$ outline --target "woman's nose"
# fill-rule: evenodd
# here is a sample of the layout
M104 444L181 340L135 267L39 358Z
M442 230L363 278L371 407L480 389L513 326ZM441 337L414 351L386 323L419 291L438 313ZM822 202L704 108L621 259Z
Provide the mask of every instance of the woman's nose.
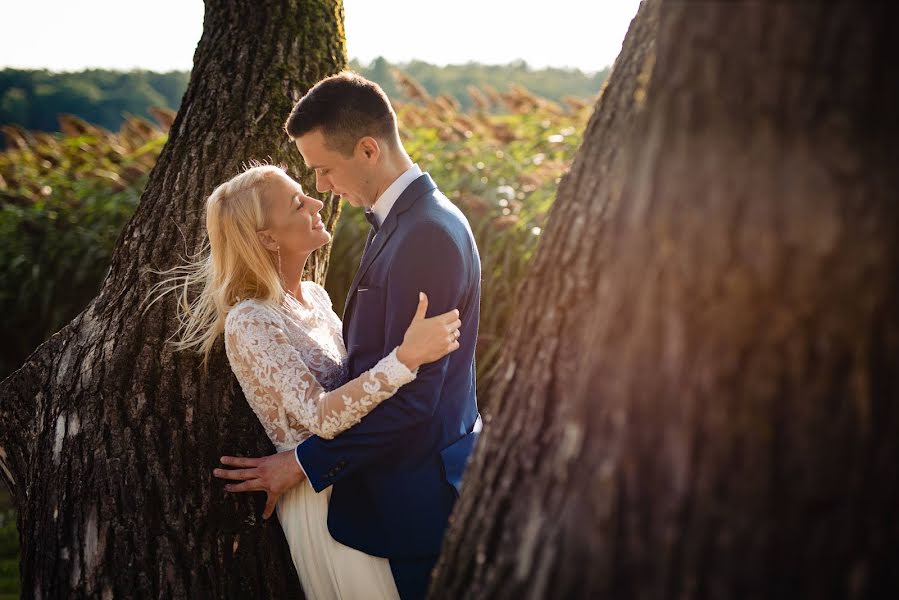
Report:
M324 203L318 199L309 197L311 201L309 205L311 209L311 214L315 215L323 209Z

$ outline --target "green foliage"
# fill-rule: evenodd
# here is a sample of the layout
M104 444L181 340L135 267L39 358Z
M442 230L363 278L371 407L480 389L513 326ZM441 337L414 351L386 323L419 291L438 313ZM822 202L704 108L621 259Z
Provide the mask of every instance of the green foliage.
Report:
M29 130L50 132L58 131L57 114L73 114L88 122L112 130L119 129L127 113L149 118L151 107L177 109L190 77L188 72L157 73L146 71L121 72L102 70L89 70L73 73L54 73L44 70L27 70L5 69L0 72L0 125L13 124Z
M118 234L136 206L147 177L166 138L164 132L137 118L131 118L117 135L72 119L62 121L70 135L26 134L13 130L6 131L11 147L0 155L0 236L5 242L0 248L0 328L9 335L0 352L0 377L9 373L39 344L80 312L97 292L108 265Z

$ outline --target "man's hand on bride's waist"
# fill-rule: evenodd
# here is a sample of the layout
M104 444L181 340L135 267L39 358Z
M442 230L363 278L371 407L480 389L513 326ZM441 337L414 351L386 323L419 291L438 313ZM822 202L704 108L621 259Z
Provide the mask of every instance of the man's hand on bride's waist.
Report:
M267 500L263 514L263 519L268 519L273 513L278 500L286 491L305 480L305 475L296 460L293 449L276 454L259 458L250 458L226 456L221 457L221 464L236 468L228 469L214 469L213 474L218 478L242 482L225 486L226 491L237 492L264 491L267 495Z

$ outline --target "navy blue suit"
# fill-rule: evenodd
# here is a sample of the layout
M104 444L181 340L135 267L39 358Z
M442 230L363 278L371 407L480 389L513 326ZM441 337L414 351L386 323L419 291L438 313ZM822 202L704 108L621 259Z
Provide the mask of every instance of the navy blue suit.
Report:
M417 307L419 290L429 297L428 317L458 308L462 323L459 349L439 361L420 367L417 378L377 407L358 424L330 441L312 436L295 450L313 488L319 492L333 484L328 517L329 531L337 541L372 555L389 558L402 598L422 597L456 498L464 468L480 426L476 401L474 356L479 318L480 288L480 260L472 232L464 215L440 191L427 173L413 181L399 197L367 248L347 299L343 325L351 379L359 376L400 344Z

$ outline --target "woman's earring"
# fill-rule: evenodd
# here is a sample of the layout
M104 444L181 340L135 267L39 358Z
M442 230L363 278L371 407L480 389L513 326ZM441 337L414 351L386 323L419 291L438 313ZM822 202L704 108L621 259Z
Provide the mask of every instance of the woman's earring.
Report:
M282 270L282 264L280 251L280 247L279 245L276 249L277 253L278 265L278 269L279 275L282 281L283 282L284 282L284 278Z

